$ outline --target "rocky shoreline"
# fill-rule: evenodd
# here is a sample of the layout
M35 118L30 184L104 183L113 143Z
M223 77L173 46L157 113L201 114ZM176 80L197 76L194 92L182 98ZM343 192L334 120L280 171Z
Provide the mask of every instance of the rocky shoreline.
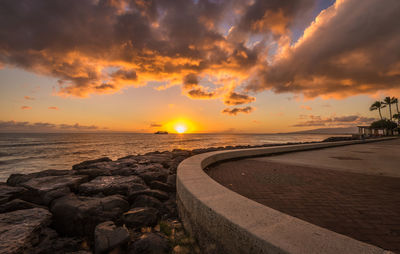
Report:
M32 253L36 254L71 253L79 254L98 253L201 253L194 240L186 235L179 220L176 203L176 170L180 162L193 155L213 151L283 145L282 144L255 146L234 146L189 150L177 150L161 152L153 152L142 155L131 155L113 161L107 157L82 162L73 166L71 170L48 170L27 174L12 174L5 183L0 183L0 253Z

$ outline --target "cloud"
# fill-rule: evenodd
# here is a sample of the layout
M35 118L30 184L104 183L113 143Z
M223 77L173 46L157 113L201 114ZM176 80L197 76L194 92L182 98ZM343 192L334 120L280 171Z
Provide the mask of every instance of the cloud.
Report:
M54 106L50 106L52 107L48 107L48 109L53 110L59 110L59 108Z
M35 100L35 98L28 96L24 96L24 99L29 100Z
M304 31L304 35L297 43L283 51L275 57L272 63L259 69L258 74L248 86L248 90L259 91L270 89L278 93L287 92L302 93L307 97L325 96L330 97L342 97L361 93L372 94L380 90L386 90L398 87L400 80L400 22L398 15L400 11L400 1L394 0L381 1L377 0L364 0L361 5L359 0L340 0L319 14L313 23Z
M52 132L63 131L93 131L101 129L97 126L93 125L89 126L81 125L77 123L72 125L70 124L57 124L42 122L37 122L33 123L29 122L7 121L0 121L0 131L4 131L7 132L11 131L20 132L43 132L48 131Z
M239 107L231 109L227 108L225 108L222 112L222 113L230 115L234 115L235 116L239 113L243 113L247 114L252 112L256 108L249 106L245 107Z
M224 104L229 105L236 105L247 104L252 102L255 101L255 98L245 94L240 94L232 91L225 96Z
M189 91L188 94L190 98L201 99L209 99L213 98L216 94L215 92L209 92L204 89L205 88L199 87L197 88L195 88Z
M164 125L156 123L152 123L151 125L150 123L150 127L161 127Z
M58 79L58 95L84 97L94 94L114 93L128 86L144 86L151 82L163 82L159 90L182 84L183 93L193 99L208 99L219 98L229 105L251 104L253 97L234 98L233 90L239 87L246 92L269 90L279 93L304 94L306 98L321 97L341 97L364 93L373 94L379 91L398 88L400 81L400 18L400 0L364 0L362 4L357 0L338 0L331 6L319 14L311 24L318 0L221 0L171 1L155 0L151 1L129 0L36 0L2 0L0 4L0 9L4 10L0 16L0 66L15 67ZM306 27L303 36L296 42L296 35Z
M143 86L152 81L166 82L160 89L180 84L188 96L195 99L215 98L216 92L206 91L202 82L208 82L209 86L225 86L229 88L240 85L245 82L258 66L264 62L272 42L290 33L289 29L299 17L310 14L316 0L253 1L223 0L217 1L209 0L189 1L183 0L171 1L155 0L151 1L129 0L72 0L67 2L62 0L38 0L34 2L27 0L5 0L0 2L0 9L4 11L0 17L0 65L19 68L58 79L58 95L84 97L94 94L114 93L127 86ZM226 81L229 76L235 84ZM227 92L231 89L220 89Z
M328 117L324 118L324 117L312 115L301 115L300 118L302 121L292 126L295 127L341 127L361 125L368 125L372 122L378 119L374 118L373 118L356 115L341 116L337 117L337 116Z
M305 105L300 105L300 108L303 109L308 110L312 110L312 107Z
M29 106L21 106L21 110L29 110L33 108Z

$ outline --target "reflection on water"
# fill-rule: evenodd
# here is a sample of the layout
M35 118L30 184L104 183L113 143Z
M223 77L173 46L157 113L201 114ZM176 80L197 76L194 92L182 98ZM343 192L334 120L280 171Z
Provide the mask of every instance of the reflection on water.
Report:
M320 141L332 135L288 134L171 134L165 135L122 133L85 133L73 134L69 133L35 134L10 134L0 133L0 181L4 181L12 173L27 173L49 169L70 169L72 165L85 160L106 156L115 159L128 155L141 153L141 154L152 151L161 151L177 149L190 149L213 147L243 145L255 145L294 142L299 142Z

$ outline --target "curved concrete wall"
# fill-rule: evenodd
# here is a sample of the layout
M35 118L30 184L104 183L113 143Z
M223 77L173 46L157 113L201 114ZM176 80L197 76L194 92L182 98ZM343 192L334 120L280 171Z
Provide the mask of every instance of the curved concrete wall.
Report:
M234 150L220 151L201 154L186 159L178 166L177 181L177 193L178 209L185 228L196 238L205 253L308 253L330 253L334 254L341 253L392 253L379 248L336 233L280 212L246 198L224 187L209 177L202 169L216 162L236 158L266 155L280 153L315 149L377 141L379 140L367 140L365 141L351 141L297 145Z

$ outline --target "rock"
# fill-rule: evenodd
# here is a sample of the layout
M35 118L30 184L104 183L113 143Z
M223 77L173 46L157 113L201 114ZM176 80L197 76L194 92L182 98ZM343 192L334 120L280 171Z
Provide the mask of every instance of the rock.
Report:
M129 227L134 228L139 227L154 226L157 224L158 218L158 210L154 208L148 207L137 207L139 208L135 208L131 209L123 214L122 217L123 222Z
M101 254L113 249L118 246L128 242L130 237L128 230L124 227L118 227L111 221L106 221L96 226L95 231L95 254Z
M177 209L176 198L172 198L174 199L169 199L169 200L163 203L164 207L168 210L167 214L168 212L169 217L176 218L178 217L178 213Z
M160 190L166 192L174 192L176 191L175 187L169 184L158 181L153 181L149 183L149 186L153 189L155 189Z
M92 160L88 160L72 166L73 171L74 170L78 170L82 169L89 168L93 167L94 164L107 162L111 162L112 160L110 158L106 157L103 157L98 159ZM96 167L95 165L94 167Z
M188 248L184 246L183 246L178 245L173 248L173 253L176 254L189 254L191 253L189 249L190 248Z
M17 199L15 199L7 203L0 205L0 213L6 213L18 210L28 209L35 208L41 208L40 206L23 200Z
M176 174L171 174L173 175L168 175L166 183L169 184L175 188L176 188Z
M129 201L132 202L140 195L145 195L153 197L158 199L162 201L168 200L169 198L168 194L162 191L156 190L147 189L145 190L133 191L129 193L128 198Z
M86 175L88 176L90 180L95 178L99 176L108 176L112 175L111 170L107 168L90 168L86 169L82 169L74 171L75 174L78 175Z
M152 207L158 210L163 214L167 212L168 212L168 210L164 205L164 204L157 199L153 197L145 195L138 195L131 206L131 208L146 207Z
M70 190L75 191L81 183L86 182L88 178L87 176L69 175L62 176L48 176L44 177L34 178L22 184L22 186L28 189L30 196L27 201L29 201L38 204L43 204L47 205L55 199L68 194Z
M31 209L21 210L0 214L0 253L2 254L25 253L40 242L40 235L43 229L50 223L51 213L45 209L39 208L35 208Z
M138 241L134 242L130 249L130 250L129 254L136 254L140 253L153 254L164 254L169 253L169 248L168 241L160 236L154 233L147 233L142 236Z
M40 177L51 176L52 176L70 175L74 173L70 170L46 170L42 171L28 174L11 174L6 183L12 186L17 186L25 182L34 178Z
M87 195L101 193L105 195L111 195L116 194L127 195L130 190L131 192L132 187L137 190L139 186L134 186L135 184L139 184L144 187L144 181L140 177L136 176L100 176L89 182L80 185L79 189L80 193Z
M135 160L136 159L138 161L142 160L146 160L150 163L158 163L162 165L163 167L168 168L169 168L172 161L172 157L171 154L157 154L149 153L145 155L136 156Z
M8 202L13 199L18 198L24 195L27 191L25 188L19 187L8 186L8 185L4 183L0 183L0 204L3 204Z
M40 244L31 249L29 253L36 254L40 254L69 253L73 253L77 252L82 251L82 239L69 237L59 237L56 231L50 228L47 228L41 233L40 238L43 239Z
M98 224L105 221L118 219L122 213L129 209L129 204L121 195L115 195L99 198L101 197L89 197L77 196L73 193L55 200L51 207L51 211L53 214L54 226L59 233L71 236L84 236L93 237L94 228Z

